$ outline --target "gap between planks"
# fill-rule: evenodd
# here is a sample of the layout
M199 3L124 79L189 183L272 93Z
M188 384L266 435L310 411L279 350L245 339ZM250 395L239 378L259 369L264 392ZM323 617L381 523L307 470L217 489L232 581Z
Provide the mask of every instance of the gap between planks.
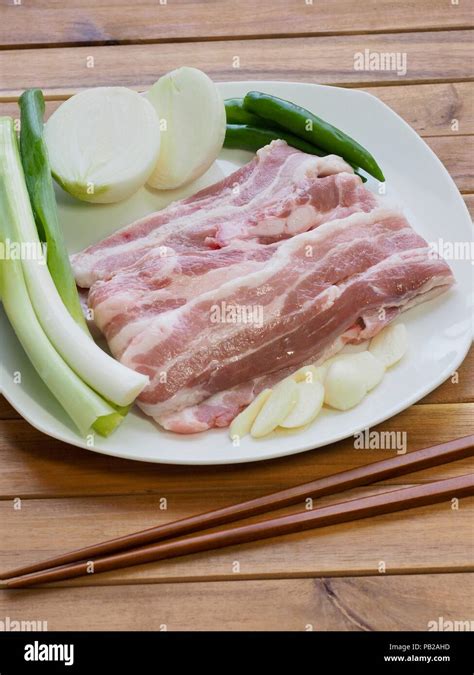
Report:
M387 87L398 87L461 84L472 84L474 80L470 77L426 79L414 79L407 82L401 82L398 80L387 80L379 82L373 81L356 81L348 83L336 81L316 81L308 82L304 80L297 80L282 76L284 77L268 80L268 81L299 82L352 89L375 89ZM75 94L95 86L125 86L133 90L140 92L144 91L154 82L150 82L145 85L140 85L136 86L128 84L120 85L114 82L109 84L105 83L92 84L71 88L66 90L61 88L48 87L44 97L46 102L62 101L66 100ZM0 89L0 104L7 103L17 103L20 96L24 89L20 89L11 93L3 93ZM250 74L248 77L239 77L234 80L220 78L213 78L216 83L234 81L236 82L250 80L255 81ZM156 76L159 78L160 74Z
M227 42L253 40L298 39L345 36L350 37L380 35L406 34L419 33L446 33L459 30L474 30L472 26L460 24L448 27L388 29L334 31L316 32L301 32L288 34L288 32L261 34L224 35L220 36L201 35L194 37L161 38L142 38L120 39L114 38L95 41L86 40L78 41L62 41L47 43L40 42L0 44L0 51L23 50L64 48L101 47L179 44L204 42L208 43L217 42Z
M0 476L0 494L2 499L25 498L48 498L57 496L106 495L127 494L134 495L159 494L169 499L181 498L184 492L194 499L201 494L204 484L211 503L224 496L227 502L245 500L249 484L259 486L260 494L270 493L290 484L298 484L356 466L376 461L392 455L395 450L355 449L353 437L325 447L269 461L217 466L182 466L134 462L74 448L42 434L21 420L2 421L2 435L0 441L0 457L2 465ZM373 429L379 432L405 433L409 450L414 450L472 433L473 404L435 404L411 407ZM429 473L423 472L417 475L417 481L432 479ZM446 465L442 474L450 476L454 466Z
M335 86L350 89L362 89L370 93L371 89L381 90L401 87L405 87L404 91L411 87L415 88L420 87L439 87L453 85L474 85L474 78L463 77L465 78L431 81L432 80L401 82L363 82L359 83L355 82L342 83L334 82L325 82L324 84L328 86ZM45 102L53 104L62 102L68 99L75 94L89 87L88 85L83 87L75 87L67 91L51 88L47 88L43 90ZM0 104L9 104L18 103L21 93L11 94L2 94L0 89ZM145 85L141 86L127 85L131 89L140 92L145 91ZM294 80L287 80L282 77L280 81L285 82L291 82ZM218 82L224 82L227 80L215 80ZM469 98L469 100L472 109L472 103ZM317 81L316 84L322 84ZM92 83L90 86L96 86Z

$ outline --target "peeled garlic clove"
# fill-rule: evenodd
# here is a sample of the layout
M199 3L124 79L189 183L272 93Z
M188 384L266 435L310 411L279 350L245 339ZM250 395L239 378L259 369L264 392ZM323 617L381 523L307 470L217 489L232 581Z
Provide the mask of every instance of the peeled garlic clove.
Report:
M396 324L390 324L381 331L372 339L369 347L369 351L388 368L398 362L403 356L407 350L408 342L406 326L401 323Z
M319 365L315 367L317 374L319 380L324 384L328 371L330 367L337 359L337 357L331 357L331 358Z
M369 346L369 340L364 340L363 342L355 343L347 343L343 348L342 354L352 354L367 351Z
M269 397L272 391L271 389L265 389L255 398L253 402L246 407L232 422L230 426L229 433L232 440L236 437L241 438L249 433L254 422L261 409Z
M331 364L324 383L325 393L324 402L334 408L341 410L346 410L351 408L358 404L364 397L367 390L365 381L358 367L346 359L340 359Z
M314 365L307 365L302 367L292 375L293 379L297 382L307 382L309 383L318 381L322 382L322 370Z
M285 419L296 404L298 397L298 391L296 382L292 378L288 378L281 382L274 388L258 414L251 428L251 435L255 438L263 437L272 431Z
M281 427L288 428L293 428L306 425L313 421L321 410L324 399L324 388L320 381L316 380L309 382L304 380L297 383L298 395L298 399L296 404L288 415L280 424Z
M367 391L371 390L380 383L384 376L385 372L385 365L369 351L365 351L357 353L347 354L345 361L355 365L359 370L361 378L363 378L365 382Z
M317 369L320 381L324 384L327 375L330 367L332 364L343 359L349 358L355 355L354 353L347 353L339 353L331 357L315 368Z

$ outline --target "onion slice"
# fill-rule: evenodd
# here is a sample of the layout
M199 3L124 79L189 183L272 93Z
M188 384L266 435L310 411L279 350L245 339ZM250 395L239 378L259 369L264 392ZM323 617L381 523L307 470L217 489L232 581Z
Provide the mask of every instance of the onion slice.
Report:
M147 97L156 109L160 120L161 138L161 147L157 164L147 184L157 189L174 189L191 182L202 175L216 159L223 145L226 128L226 116L224 102L215 84L206 74L195 68L183 67L169 73L158 80L148 92Z
M53 114L45 125L45 137L53 175L59 184L69 193L81 200L100 203L112 203L128 198L146 183L156 164L160 146L160 131L155 109L145 97L125 87L98 87L81 92L64 102Z

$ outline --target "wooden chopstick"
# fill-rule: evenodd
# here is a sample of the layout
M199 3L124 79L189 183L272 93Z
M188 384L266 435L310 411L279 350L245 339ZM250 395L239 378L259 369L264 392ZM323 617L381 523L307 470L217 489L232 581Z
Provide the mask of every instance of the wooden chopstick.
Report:
M465 458L474 454L474 434L441 444L341 472L290 488L237 504L151 528L76 550L0 574L2 580L20 576L50 568L130 549L199 531L301 502L308 497L316 498L349 489Z
M453 478L394 490L374 495L341 502L310 511L306 511L211 533L197 535L183 539L155 544L134 550L100 558L93 561L93 566L87 562L81 562L16 578L7 582L7 588L19 588L41 583L55 582L94 573L99 573L139 564L211 550L273 537L394 512L439 502L457 497L474 495L474 474L468 474Z

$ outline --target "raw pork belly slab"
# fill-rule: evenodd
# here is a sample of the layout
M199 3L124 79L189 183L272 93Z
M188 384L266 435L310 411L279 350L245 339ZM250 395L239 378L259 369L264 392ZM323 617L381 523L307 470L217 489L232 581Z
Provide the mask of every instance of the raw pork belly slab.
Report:
M121 358L123 363L150 376L150 383L139 398L139 406L169 429L172 418L174 430L179 430L175 415L217 394L269 374L317 360L319 356L331 354L348 331L354 330L352 340L368 338L364 317L368 317L371 335L388 321L382 310L392 318L405 308L449 287L454 280L446 262L434 257L424 239L416 234L402 215L387 209L378 208L369 213L361 213L323 224L317 229L282 242L273 255L260 270L226 282L217 289L198 296L178 308L160 314L130 342ZM223 306L258 308L261 321L251 323L213 320L215 309ZM381 316L378 329L373 318Z
M134 264L117 273L108 280L95 282L89 293L88 303L94 312L95 323L106 338L113 355L119 359L131 340L146 329L149 323L160 313L177 308L199 295L218 288L227 281L260 269L276 250L276 245L264 245L247 241L237 241L224 248L179 255L168 249L164 252L160 249L153 250Z
M375 197L365 189L359 178L353 174L352 168L337 156L316 157L296 150L282 141L275 141L258 152L254 160L223 180L185 200L171 204L166 208L142 219L71 257L77 284L88 289L96 280L108 278L118 270L135 263L150 252L160 248L171 249L178 254L222 247L237 239L256 239L268 244L308 230L332 218L342 217L356 211L369 211L375 205Z
M78 285L89 289L88 304L116 359L151 378L150 383L137 400L138 405L165 428L180 433L192 433L225 426L266 387L270 387L303 364L320 362L340 350L345 344L369 339L404 310L446 291L454 281L450 268L442 259L435 257L425 240L415 232L400 212L383 207L339 156L313 157L277 141L259 151L255 159L217 184L125 228L71 258Z

